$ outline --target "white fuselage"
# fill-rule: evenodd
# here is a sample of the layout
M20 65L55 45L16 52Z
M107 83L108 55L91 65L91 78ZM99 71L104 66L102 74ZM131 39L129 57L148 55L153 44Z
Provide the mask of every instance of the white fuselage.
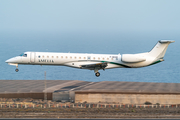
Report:
M108 66L104 69L115 68L120 68L125 67L129 68L138 67L143 67L148 65L152 63L154 59L150 57L147 60L146 54L147 53L141 53L141 57L142 55L145 59L146 57L146 61L144 61L136 63L129 63L123 62L120 54L117 55L113 54L88 54L70 53L61 53L43 52L25 52L24 55L15 57L8 60L10 64L14 64L39 65L54 65L74 67L77 68L81 68L81 65L90 64L96 64L102 62L107 62L108 64Z
M26 52L22 54L21 55L7 60L6 62L11 65L15 65L18 69L18 64L31 65L50 65L67 66L76 68L94 70L94 73L95 71L97 77L101 74L97 71L103 69L103 70L107 69L116 68L134 68L143 67L151 65L158 63L162 61L168 46L171 43L175 41L164 40L160 40L156 45L150 52L135 54L121 54L123 55L117 54L89 54L69 53L63 53L43 52ZM20 70L16 69L16 73Z

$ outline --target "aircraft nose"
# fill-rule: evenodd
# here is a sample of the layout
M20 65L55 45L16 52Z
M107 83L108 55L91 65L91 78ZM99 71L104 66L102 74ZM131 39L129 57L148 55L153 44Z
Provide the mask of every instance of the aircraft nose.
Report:
M16 62L16 58L11 58L5 61L7 63L12 63Z
M9 63L13 60L9 59L4 62Z
M6 60L5 62L8 63L10 61Z
M8 63L21 63L22 61L21 57L17 56L18 57L14 57L9 59L4 62Z

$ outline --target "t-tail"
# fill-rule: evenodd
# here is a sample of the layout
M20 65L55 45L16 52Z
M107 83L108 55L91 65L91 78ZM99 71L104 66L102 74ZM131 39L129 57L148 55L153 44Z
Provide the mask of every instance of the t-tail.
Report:
M153 57L156 62L158 60L163 61L163 59L169 44L174 42L176 41L168 40L162 40L158 41L158 42L153 49L149 52L149 56Z

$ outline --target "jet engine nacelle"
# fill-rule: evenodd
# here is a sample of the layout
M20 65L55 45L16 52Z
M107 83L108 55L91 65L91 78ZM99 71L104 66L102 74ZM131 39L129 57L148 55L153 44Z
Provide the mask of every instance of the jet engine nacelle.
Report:
M132 63L141 62L146 60L147 59L142 56L137 54L123 54L121 58L121 59L123 62Z

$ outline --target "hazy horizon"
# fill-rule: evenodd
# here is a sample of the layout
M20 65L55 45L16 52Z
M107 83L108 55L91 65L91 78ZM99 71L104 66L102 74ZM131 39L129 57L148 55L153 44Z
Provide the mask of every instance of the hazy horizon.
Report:
M47 71L47 79L51 80L52 79L56 80L60 79L69 80L102 81L123 81L156 82L172 82L179 83L179 75L180 68L179 59L180 49L179 51L180 40L180 23L179 25L180 17L179 15L180 7L179 8L180 0L102 0L37 0L39 1L32 0L1 0L0 4L0 79L6 79L4 80L12 79L16 80L21 79L30 79L35 80L40 79L44 79L44 71ZM57 66L19 66L19 73L14 72L16 66L11 66L4 62L5 60L18 55L26 51L53 52L91 53L98 54L121 54L128 53L126 54L146 52L150 51L159 40L175 40L175 42L169 46L163 62L152 66L136 69L113 69L104 71L100 71L101 75L99 78L95 78L94 71L76 69L67 67Z

